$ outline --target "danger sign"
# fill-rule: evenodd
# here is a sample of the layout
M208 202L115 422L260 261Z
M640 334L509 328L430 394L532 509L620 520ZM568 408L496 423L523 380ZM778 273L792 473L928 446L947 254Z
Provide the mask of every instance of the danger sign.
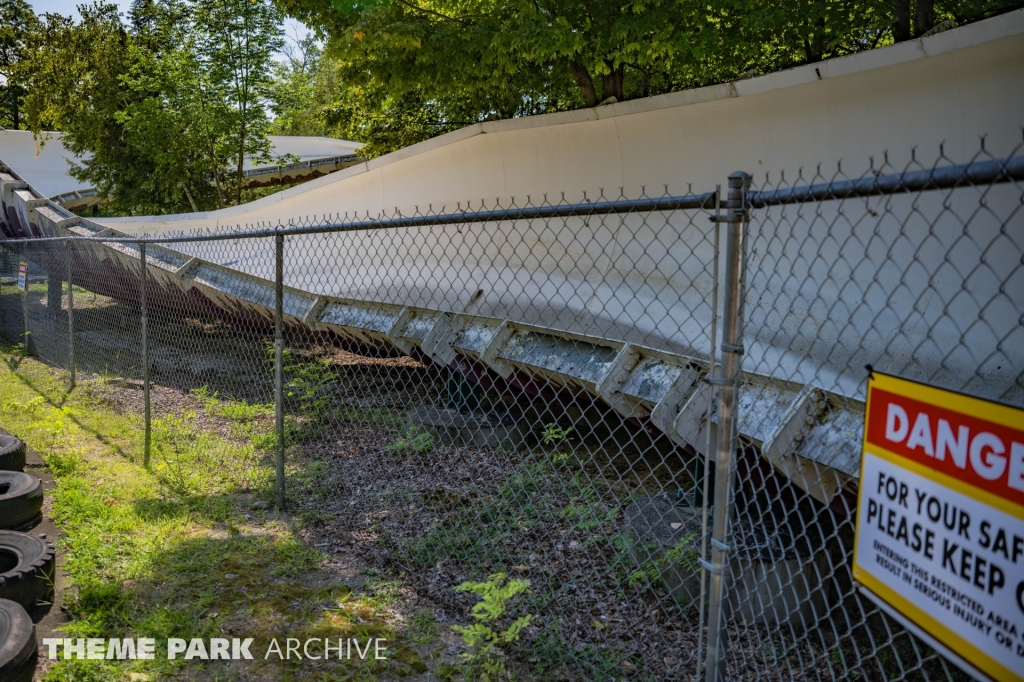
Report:
M1000 681L1024 681L1024 410L877 373L869 381L856 528L853 576L869 596L932 643L938 649L981 674Z
M28 266L26 262L20 262L18 267L17 286L17 290L23 293L27 293L28 290L27 285L27 276Z

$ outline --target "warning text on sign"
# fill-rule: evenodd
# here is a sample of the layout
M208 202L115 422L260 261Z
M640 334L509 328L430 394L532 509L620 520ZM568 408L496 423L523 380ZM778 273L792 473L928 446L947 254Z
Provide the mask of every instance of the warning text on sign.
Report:
M996 680L1024 680L1024 490L1024 435L1014 425L980 418L977 410L958 413L956 400L929 405L927 390L913 396L875 389L870 395L861 473L854 574L860 582L954 652ZM901 381L887 376L887 387Z

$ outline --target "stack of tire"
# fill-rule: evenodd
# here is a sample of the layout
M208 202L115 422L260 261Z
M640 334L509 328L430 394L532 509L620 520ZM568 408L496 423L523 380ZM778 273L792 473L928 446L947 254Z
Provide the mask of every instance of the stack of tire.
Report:
M50 598L53 592L55 554L53 545L43 537L21 531L33 526L40 515L43 501L42 481L23 471L26 460L25 442L11 436L0 433L0 680L7 682L31 682L36 668L38 652L34 624L27 610Z

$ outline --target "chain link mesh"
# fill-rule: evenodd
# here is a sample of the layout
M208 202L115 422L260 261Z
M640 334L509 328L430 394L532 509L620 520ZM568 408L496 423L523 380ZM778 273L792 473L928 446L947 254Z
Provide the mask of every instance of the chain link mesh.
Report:
M511 603L513 614L535 617L509 653L518 675L542 679L691 679L702 674L708 547L717 428L715 347L722 322L716 192L690 201L691 208L651 209L661 197L618 197L615 212L593 213L594 202L467 206L477 221L448 220L432 209L372 230L349 223L291 225L283 230L283 446L275 429L275 235L162 235L146 247L148 345L154 468L183 493L191 495L190 469L220 470L225 488L273 499L275 456L284 447L286 506L302 520L306 540L329 553L354 552L380 567L402 573L448 623L467 623L474 597L454 587L499 572L530 581L530 594ZM865 366L1024 406L1022 187L1001 177L986 184L891 190L860 198L801 189L846 186L840 175L763 182L751 189L743 288L743 359L737 394L736 464L727 588L729 679L960 679L963 674L856 593L850 568L864 406ZM49 364L75 372L80 387L139 414L143 395L139 245L105 235L69 241L10 240L0 243L0 331ZM943 157L933 167L877 168L864 178L896 177L953 163ZM13 284L18 261L29 263L29 295L18 294ZM97 230L84 221L72 231L80 238ZM73 284L73 319L68 313L68 272Z
M901 179L938 173L955 165L942 154L931 166L914 161L900 169L886 163L852 180L838 170L834 175L765 180L750 190L752 204L769 195L781 202L751 211L745 259L743 372L739 380L736 477L728 599L731 620L727 667L729 678L900 679L970 679L857 592L851 569L867 378L871 369L1017 406L1024 406L1024 241L1021 229L1022 186L1017 182L973 184L967 171L951 174L952 182L929 182L911 190ZM893 178L893 190L867 197L847 197L849 185ZM1000 161L982 149L965 168ZM782 204L782 197L812 193L815 199ZM1005 162L1020 158L1017 147Z

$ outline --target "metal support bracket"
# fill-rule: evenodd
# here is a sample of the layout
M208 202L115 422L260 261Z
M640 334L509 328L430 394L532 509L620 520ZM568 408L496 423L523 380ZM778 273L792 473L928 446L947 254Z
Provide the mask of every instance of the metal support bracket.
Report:
M327 303L326 297L322 295L318 295L309 309L303 317L302 320L305 325L315 330L320 329L317 323L317 319Z
M720 575L723 573L724 567L716 566L710 562L703 558L699 558L698 562L703 569L711 573L716 575Z
M445 366L455 359L456 352L449 346L443 346L442 342L449 328L454 323L455 313L446 312L441 314L422 342L421 349L428 357Z
M634 345L626 343L616 356L604 376L599 382L596 387L598 395L619 413L627 417L640 416L630 401L624 398L619 389L627 380L631 371L636 367L640 359L639 351Z
M412 345L405 341L401 335L413 315L413 311L410 307L404 306L392 325L386 333L387 336L393 345L406 354L411 354Z
M504 320L493 335L481 352L480 359L483 364L496 372L503 378L507 379L512 375L513 369L507 362L499 357L499 352L515 332L515 325L509 320Z

